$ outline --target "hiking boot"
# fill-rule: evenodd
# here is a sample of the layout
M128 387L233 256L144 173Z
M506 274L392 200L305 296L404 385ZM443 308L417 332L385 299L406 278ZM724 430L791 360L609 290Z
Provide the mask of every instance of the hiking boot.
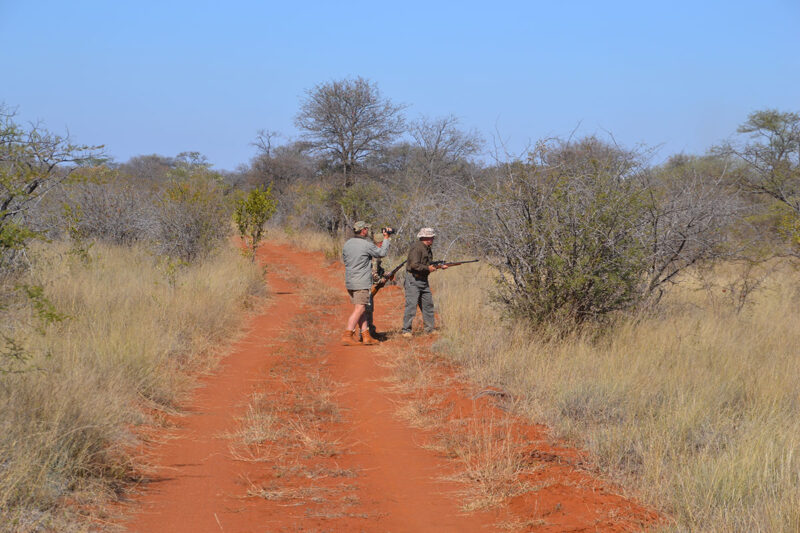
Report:
M345 330L342 336L341 340L341 344L347 346L354 346L359 345L358 339L354 335L355 332L351 330Z
M413 336L412 332L408 331L403 331L401 335L402 337L409 338L413 337Z
M362 333L362 344L365 345L373 345L378 344L378 341L372 337L369 331L370 330L364 330Z

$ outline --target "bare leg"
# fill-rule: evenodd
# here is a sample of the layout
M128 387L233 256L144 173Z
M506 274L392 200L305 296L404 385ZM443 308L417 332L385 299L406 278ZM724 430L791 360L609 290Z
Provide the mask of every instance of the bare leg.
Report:
M362 304L355 304L353 312L350 316L347 323L347 329L351 331L355 330L357 326L361 326L364 321L364 313L366 306Z

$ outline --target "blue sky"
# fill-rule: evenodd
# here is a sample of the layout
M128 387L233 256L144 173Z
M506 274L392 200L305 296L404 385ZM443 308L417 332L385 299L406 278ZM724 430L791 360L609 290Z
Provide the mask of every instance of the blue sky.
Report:
M800 112L800 0L648 2L644 1L334 2L72 1L0 0L0 102L17 109L20 120L42 119L51 130L68 130L79 142L105 144L107 152L121 162L137 154L201 151L219 168L232 169L255 155L250 143L259 129L278 130L287 138L298 136L292 120L306 90L321 82L359 75L377 83L385 97L408 105L408 117L457 115L465 128L479 130L487 140L502 139L513 153L536 139L554 135L609 133L622 145L660 146L659 158L678 152L699 153L732 134L753 110L768 108Z

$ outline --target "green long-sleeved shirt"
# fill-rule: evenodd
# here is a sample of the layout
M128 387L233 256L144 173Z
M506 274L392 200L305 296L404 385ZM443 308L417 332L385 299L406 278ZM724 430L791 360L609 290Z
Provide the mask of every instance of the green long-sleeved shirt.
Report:
M421 241L418 241L413 244L408 253L406 270L417 279L427 280L428 276L430 272L428 268L433 260L431 247L427 246Z

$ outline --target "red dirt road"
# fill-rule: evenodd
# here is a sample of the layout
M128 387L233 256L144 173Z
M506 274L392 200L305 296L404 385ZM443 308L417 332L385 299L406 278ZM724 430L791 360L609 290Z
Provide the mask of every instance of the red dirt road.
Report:
M381 363L385 350L409 350L409 341L395 337L378 347L344 347L336 344L349 308L344 296L341 265L326 266L323 256L284 245L268 243L259 250L259 259L266 264L272 300L212 375L203 376L182 417L173 417L174 429L159 431L158 442L144 450L157 472L126 508L129 518L122 526L132 532L270 532L293 531L458 532L510 530L529 531L637 531L659 519L655 514L615 494L615 490L593 477L580 466L577 452L546 445L542 429L518 424L528 446L526 453L532 467L527 474L538 488L486 511L463 512L464 482L442 480L458 474L458 464L444 455L420 446L428 440L430 431L415 430L395 415L404 398L386 389L391 370ZM479 418L507 416L486 400L469 401L469 384L451 385L448 395L460 414L469 410ZM403 292L390 287L381 292L376 324L396 329ZM245 439L240 432L249 422L248 406L261 405L260 426L270 431ZM318 297L320 287L328 287L328 299Z

